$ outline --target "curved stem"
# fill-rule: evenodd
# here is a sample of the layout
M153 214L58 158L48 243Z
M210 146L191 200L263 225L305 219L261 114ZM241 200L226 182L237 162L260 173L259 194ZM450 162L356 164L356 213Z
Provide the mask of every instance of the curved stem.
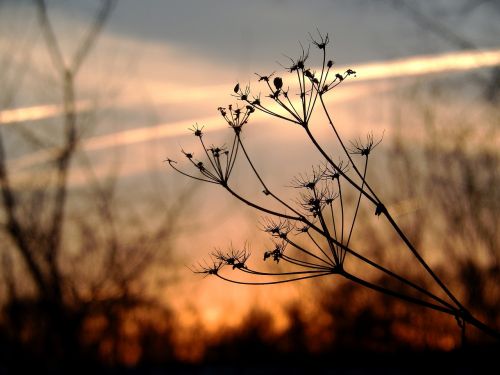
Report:
M314 244L318 250L324 254L326 258L327 257L330 261L330 259L319 244L317 242L308 231L308 233L307 231L308 236ZM332 266L334 265L332 262Z
M337 254L336 247L335 248L334 243L332 240L332 236L331 236L327 225L324 219L321 208L318 212L318 217L321 225L325 234L325 238L327 239L328 245L332 253L336 265L341 265L340 261L339 254Z
M395 297L408 302L432 309L438 311L443 312L455 316L460 312L456 309L451 309L422 300L400 293L372 283L365 280L357 277L345 271L340 274L348 279L357 283L370 289L375 290L384 294Z
M265 190L265 192L272 196L273 198L285 207L300 217L301 215L300 213L281 199L277 196L271 191L269 189L265 183L256 169L247 152L244 146L240 136L238 134L237 139L238 137L238 142L242 149L244 154L247 161L251 167L255 175Z
M274 112L260 104L258 105L254 105L255 107L256 108L265 113L271 116L276 117L281 119L295 124L299 124L299 122L297 122L297 120L292 119Z
M344 209L342 192L340 180L340 178L337 178L337 183L339 192L339 196L341 211L341 238L340 243L343 244L344 242L344 236L345 220Z
M268 87L273 97L272 97L277 104L288 112L295 120L294 122L299 123L301 122L300 116L297 115L291 110L280 100L278 95L275 95L275 93L269 82L270 81L266 81ZM276 92L279 93L279 90Z
M403 294L394 291L372 283L357 277L344 271L344 272L339 273L348 279L368 288L382 293L391 296L398 298L402 300L438 311L451 315L464 321L474 326L478 329L492 337L500 341L500 333L474 317L467 311L454 308L447 308Z
M303 271L287 272L271 273L267 272L263 272L252 270L248 268L238 268L238 270L242 271L242 272L255 275L266 276L285 276L296 275L315 274L327 272L324 270L320 271L316 270Z
M359 208L362 195L361 192L358 197L357 203L356 206L355 211L350 229L346 244L346 246L349 246L350 241L357 216ZM368 156L366 156L365 161L362 183L361 187L362 189L364 188L367 170L368 162Z
M399 227L387 210L384 210L383 212L389 222L393 227L404 242L411 252L434 280L455 304L463 311L467 311L441 280L428 265L409 240Z
M363 189L346 174L342 169L338 167L323 149L319 144L307 126L303 126L308 136L313 143L317 149L332 167L356 189L375 205L379 204L378 198L374 198Z
M214 165L215 160L213 161L209 154L207 149L204 143L203 138L202 136L197 137L199 138L200 142L205 153L207 157L207 158L214 169L216 172L218 169L215 164ZM218 176L221 178L224 176Z
M336 136L336 137L345 153L358 176L363 179L362 175L353 160L350 154L344 144L335 126L334 125L329 113L324 102L322 94L320 96L320 101L322 105L324 112L327 117L328 121ZM365 183L366 186L373 197L373 199L370 199L375 205L381 202L369 185ZM354 186L361 192L365 192L356 185ZM348 181L352 184L354 182ZM365 193L368 198L369 195Z
M292 264L303 267L307 268L320 269L325 271L330 270L331 270L331 267L327 267L317 264L312 263L305 261L293 258L282 253L281 258L282 259Z
M428 265L391 216L385 208L382 211L392 226L411 252L417 259L424 268L451 300L462 310L466 310L463 306L440 279L432 270ZM338 140L357 174L362 178L363 178L356 165L353 161L334 125L325 104L322 96L320 96L320 100L325 113L331 126L335 133ZM369 191L371 195L367 194L365 190L361 188L351 180L347 178L344 173L341 173L355 188L368 198L371 202L379 207L382 204L380 200L371 188L367 182L363 179L364 184ZM306 126L306 130L310 138L323 155L327 160L331 161L329 157L319 145L310 132L310 131Z
M225 189L232 195L247 205L256 209L274 216L292 220L296 221L300 221L304 220L300 217L297 217L282 213L274 211L258 205L244 198L231 189L229 186L225 185Z
M387 269L346 246L335 239L331 238L332 242L345 251L349 253L373 267L383 272L408 286L413 288L433 299L445 306L451 307L452 306L445 301L426 290L403 277ZM257 205L240 196L227 186L224 187L234 196L246 204L259 210L275 216L303 222L310 226L313 229L323 236L326 236L326 233L308 220L302 217L295 217L273 211ZM296 244L291 244L299 249L302 248ZM287 241L291 241L288 238Z
M183 175L193 179L196 180L209 183L215 184L219 184L218 182L209 180L207 179L200 178L189 174L177 168L173 165L174 161L169 160L168 162L171 168Z
M244 285L269 285L280 284L290 282L307 279L319 277L329 275L333 273L331 272L326 272L324 273L311 275L295 278L283 280L276 281L262 282L246 282L229 279L217 273L216 276L228 282Z
M498 340L500 340L500 332L494 329L470 315L469 313L465 313L465 315L461 315L461 318L466 322L474 326L478 329L492 337Z
M335 217L333 210L333 203L331 203L329 204L330 210L330 215L332 220L333 232L335 237L333 238L339 238L337 237L337 233Z
M331 239L341 248L346 252L359 259L367 264L391 277L408 286L431 298L445 306L453 309L454 306L420 286L384 267L364 256L350 248L342 244L334 239ZM324 235L320 228L318 228L315 226L310 226L315 230Z
M329 260L327 261L322 258L316 255L307 250L303 247L297 244L293 241L286 237L285 241L292 246L298 250L301 251L306 254L332 267L336 266L335 265L332 261L322 249L320 247L320 250L324 256Z

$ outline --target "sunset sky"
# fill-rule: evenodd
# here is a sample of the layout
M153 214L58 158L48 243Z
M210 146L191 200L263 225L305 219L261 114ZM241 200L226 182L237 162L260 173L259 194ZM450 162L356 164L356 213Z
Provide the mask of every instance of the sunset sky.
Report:
M301 44L306 46L318 30L329 34L332 41L330 53L340 73L351 67L358 73L332 92L328 99L343 135L349 138L360 136L370 130L391 140L395 97L407 89L430 82L433 78L482 76L487 69L500 65L500 38L493 31L498 20L490 11L488 2L466 16L459 12L442 18L443 24L473 43L477 48L461 48L430 30L424 30L404 7L394 7L396 1L340 0L274 0L270 1L218 0L120 0L96 45L77 78L77 109L82 115L96 110L99 122L84 132L81 147L91 155L97 175L105 179L117 153L121 159L119 174L124 184L139 185L151 175L159 176L173 196L193 183L168 169L163 160L168 157L181 160L180 149L195 150L196 140L187 129L196 123L204 126L208 136L223 140L227 126L221 119L216 109L235 101L231 94L235 83L258 88L256 73L265 74L282 70L279 63L287 65L287 56L297 56ZM224 247L232 241L237 245L250 238L259 258L263 236L257 233L259 215L238 204L212 186L198 186L189 218L196 217L197 229L182 233L178 241L180 283L158 293L185 312L186 325L190 322L189 308L199 309L207 325L218 323L237 324L241 311L248 311L255 300L279 314L276 306L300 294L304 284L289 288L287 293L224 284L219 280L202 279L181 266L195 263L215 246ZM0 111L0 125L4 128L28 127L40 135L49 137L54 128L52 123L61 113L58 88L53 88L54 74L38 29L35 13L29 1L0 0L0 64L9 62L10 70L0 71L0 82L17 88L14 96L7 101L3 96ZM286 186L292 177L317 162L302 142L299 132L256 115L253 128L248 129L247 141L268 178L279 186ZM70 56L95 12L97 1L48 1L50 14L65 57ZM44 170L40 166L54 157L54 147L35 148L17 147L15 132L5 134L13 141L7 146L13 181L27 187L34 176L43 176ZM71 175L71 184L76 188L87 184L85 171L76 164ZM436 11L453 1L421 1L423 11ZM223 319L224 310L241 300L234 316ZM465 103L465 98L457 95L457 107ZM271 155L278 165L268 165ZM273 292L276 299L262 298ZM11 78L22 73L23 79ZM161 194L152 188L150 194ZM413 137L420 132L413 128Z

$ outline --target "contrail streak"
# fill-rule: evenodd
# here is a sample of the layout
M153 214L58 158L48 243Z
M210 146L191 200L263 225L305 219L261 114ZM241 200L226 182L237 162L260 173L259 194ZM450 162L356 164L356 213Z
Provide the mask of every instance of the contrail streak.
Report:
M42 105L11 109L0 111L0 125L12 124L29 121L43 120L44 119L55 117L63 113L63 106L59 105L50 104L48 105ZM86 101L81 101L76 104L76 111L84 111L90 109L90 102Z
M336 71L343 71L350 67L357 71L357 78L346 82L355 82L415 76L480 69L500 65L500 49L481 50L453 52L435 55L425 55L387 61L374 62L362 64L352 64L348 66L336 66ZM228 87L221 85L199 88L201 87L186 88L185 86L176 88L168 85L156 83L152 85L158 93L159 102L172 103L212 99L215 92L223 92ZM0 111L0 124L4 125L19 122L37 120L57 116L62 112L63 108L57 105L44 105ZM89 105L83 102L78 104L78 110L86 110Z
M450 72L464 71L500 65L500 49L482 51L467 51L447 53L438 55L419 56L389 61L369 63L349 66L357 71L357 77L346 82L358 82ZM86 150L97 150L146 142L156 139L174 137L186 134L186 129L195 122L187 119L179 122L166 123L151 127L136 128L83 140L81 146ZM0 126L30 120L38 120L62 114L62 107L54 105L46 105L0 111ZM328 96L328 101L336 102L347 101L375 92L383 91L388 89L387 85L368 86L364 85L355 85L336 91L335 95ZM56 150L42 150L8 162L14 171L52 160ZM219 116L196 119L202 124L206 126L205 131L216 131L228 126ZM161 101L168 103L178 101L176 89L174 94L170 94L165 90L159 90ZM216 85L213 89L205 87L201 91L210 93L212 98L219 92L227 93L225 85ZM78 111L89 109L89 102L80 102L77 106ZM200 99L206 100L206 96L199 94L200 88L192 88L193 92L198 91L198 95L193 95L193 100ZM187 101L191 101L188 91L183 90L183 98ZM347 67L338 66L337 71L344 71ZM126 100L129 106L130 100Z
M366 64L357 65L353 68L358 72L357 80L370 80L424 75L440 73L456 72L489 67L500 65L500 49L493 49L495 50L454 52L437 55L429 55L419 56L389 61L374 62Z
M160 124L153 126L136 128L94 137L88 138L81 141L80 147L88 151L95 151L115 147L124 146L141 143L164 138L176 137L188 134L188 129L196 122L204 126L204 132L211 132L230 127L219 115L209 117L185 120ZM57 153L56 149L42 150L27 155L14 160L9 161L9 166L14 170L19 170L53 160ZM388 85L383 85L375 87L363 86L358 85L347 88L344 90L338 90L335 95L331 95L326 102L342 102L351 100L376 92L387 90ZM253 116L254 120L264 119L265 115L257 111Z

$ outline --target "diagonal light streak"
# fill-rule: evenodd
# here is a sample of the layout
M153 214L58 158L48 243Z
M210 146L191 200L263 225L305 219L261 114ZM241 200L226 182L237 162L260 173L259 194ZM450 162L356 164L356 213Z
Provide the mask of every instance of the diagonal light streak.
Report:
M491 67L500 65L500 49L481 50L453 52L435 55L425 55L387 61L373 62L362 64L352 64L348 66L337 66L335 70L343 72L348 68L352 68L358 72L356 79L348 82L355 82L426 75L433 74L464 71ZM226 85L218 85L206 87L179 87L155 82L151 85L159 102L172 103L202 101L214 97L215 92L224 92L228 89ZM56 116L62 113L63 107L55 105L44 105L0 111L0 125L10 124L23 121L38 120ZM78 104L78 110L88 109L89 103L82 102Z
M359 82L451 72L463 71L500 65L500 49L483 51L466 51L447 53L438 55L418 56L390 61L374 62L352 66L357 72L357 78L345 82ZM146 142L157 139L181 136L186 134L186 129L194 123L190 119L176 122L162 124L152 127L137 128L82 140L81 146L86 150L98 150ZM55 105L46 105L0 111L0 125L14 124L17 122L38 120L62 114L62 108ZM346 86L327 98L329 102L339 102L351 100L370 93L388 90L388 85L358 85ZM9 162L14 171L52 160L58 151L56 149L39 151ZM222 95L227 93L227 87L223 85L217 85L212 87L192 88L192 99L190 92L184 89L182 99L187 101L206 100L208 92L212 98L217 96L218 91ZM179 91L159 89L164 85L153 85L153 92L158 92L160 101L168 103L177 103L179 99ZM218 115L197 120L205 126L205 131L216 131L228 126ZM89 102L79 102L77 106L79 111L85 110L90 107ZM123 105L129 106L134 102L134 98L126 98ZM343 71L348 67L337 66L337 71ZM254 118L259 118L257 113Z
M101 150L113 147L118 147L136 144L161 139L182 136L188 134L188 129L196 122L204 126L204 132L213 132L228 128L228 124L222 119L220 115L193 120L185 120L145 127L136 128L127 130L89 138L81 141L80 147L88 151L94 151ZM14 160L9 161L9 166L13 171L17 171L51 161L57 156L58 149L50 149L48 150L40 150ZM343 102L356 99L362 96L387 90L388 85L372 86L363 86L359 85L347 88L344 90L338 90L336 94L329 97L326 102ZM264 114L257 112L252 116L255 121L261 120L266 118Z
M64 109L61 105L50 104L48 105L42 105L10 109L0 111L0 125L5 125L31 121L41 120L58 116L62 114ZM76 111L84 111L92 107L89 101L81 101L76 104Z

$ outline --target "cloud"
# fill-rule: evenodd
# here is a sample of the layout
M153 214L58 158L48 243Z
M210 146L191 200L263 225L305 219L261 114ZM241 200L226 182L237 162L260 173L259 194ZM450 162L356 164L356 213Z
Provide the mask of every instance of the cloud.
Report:
M356 84L340 88L326 98L329 103L340 103L360 98L367 95L390 90L393 86L387 81L376 84L372 81L378 80L462 71L500 65L500 49L484 51L466 51L427 56L417 56L389 61L368 63L353 66L357 72L357 77L347 82L356 82ZM188 128L197 122L205 126L204 132L218 131L227 128L227 124L218 116L203 116L198 118L191 118L144 127L140 127L93 137L82 140L80 147L86 151L95 151L150 142L157 140L182 136L188 134ZM176 87L164 82L152 80L144 83L148 88L156 104L167 105L176 105L188 101L195 109L201 105L215 108L220 98L227 97L228 85L222 84L201 87L194 85ZM57 116L62 113L62 108L55 105L44 105L0 111L0 124L6 125L21 121L30 121ZM35 152L9 162L9 165L15 172L51 161L57 153L56 148ZM140 104L139 98L129 94L122 97L118 104L125 108ZM145 172L150 169L152 165L136 164L135 167L129 166L123 173L131 174ZM75 184L85 183L82 173L75 172L72 178ZM82 101L77 104L78 111L88 110L90 106L89 102ZM253 119L256 123L264 120L264 115L256 113ZM340 66L336 70L342 71L348 68Z

